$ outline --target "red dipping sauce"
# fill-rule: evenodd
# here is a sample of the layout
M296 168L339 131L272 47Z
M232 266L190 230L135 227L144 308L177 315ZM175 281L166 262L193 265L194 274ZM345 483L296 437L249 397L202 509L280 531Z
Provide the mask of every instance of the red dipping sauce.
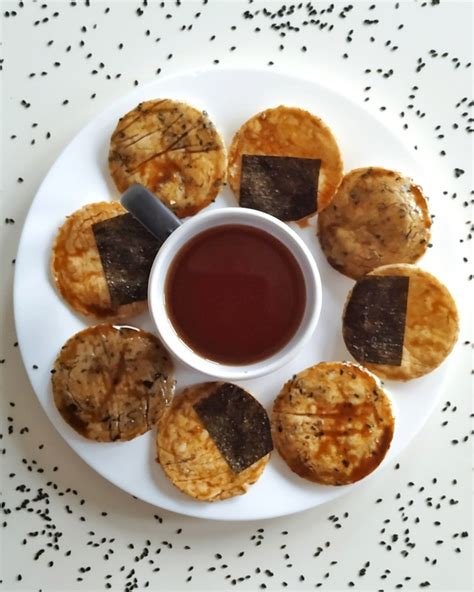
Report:
M229 224L209 229L192 238L179 251L172 262L166 278L165 289L166 308L170 319L178 335L198 355L220 363L236 365L250 364L267 358L283 348L295 334L303 317L306 301L306 291L303 273L296 259L286 246L267 232L250 226Z

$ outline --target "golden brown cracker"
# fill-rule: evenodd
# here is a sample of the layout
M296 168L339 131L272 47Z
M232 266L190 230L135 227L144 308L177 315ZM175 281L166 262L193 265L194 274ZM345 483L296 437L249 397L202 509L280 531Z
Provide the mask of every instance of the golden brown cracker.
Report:
M242 155L290 156L294 157L320 159L319 182L315 200L319 212L328 206L342 179L343 167L341 155L335 139L329 127L319 118L305 110L286 106L278 106L258 113L245 122L235 134L229 151L228 166L228 178L230 186L237 198L239 197L242 162Z
M209 382L188 387L174 398L172 405L165 411L159 423L157 439L157 459L167 476L179 490L196 499L204 501L212 501L221 500L246 493L249 487L258 480L269 459L269 453L261 458L249 467L238 473L233 472L203 424L194 407L199 402L213 394L224 382Z
M427 202L420 187L415 185L413 181L397 172L377 167L358 168L346 174L331 204L318 218L318 233L320 244L330 265L345 275L357 279L378 266L395 263L415 263L424 253L429 243L431 222Z
M89 439L104 442L131 440L149 430L155 425L174 392L174 370L169 355L156 337L144 331L128 327L120 327L104 324L85 329L71 337L62 348L55 362L52 377L52 385L55 404L65 421L80 434Z
M432 371L444 361L453 348L457 340L459 331L459 319L456 303L446 287L435 277L413 265L403 264L395 264L376 268L368 275L387 276L404 276L409 278L405 328L401 365L372 364L364 361L365 366L382 378L405 381L422 376ZM347 333L343 329L343 336L347 340ZM352 294L348 294L348 302Z
M133 183L140 183L149 189L179 217L192 215L207 206L214 200L225 181L226 167L225 148L219 135L206 113L198 110L185 103L168 99L144 101L122 117L119 121L111 137L109 155L109 169L118 190L122 193Z
M368 475L380 464L389 448L393 436L394 422L390 402L376 377L357 364L337 362L323 362L301 372L286 383L274 402L272 414L272 430L275 446L289 467L300 476L313 482L332 485L341 485L355 482Z
M58 291L73 309L86 316L102 320L119 320L138 314L146 310L147 304L146 300L139 301L121 305L112 302L92 227L97 223L126 213L125 209L117 202L100 202L89 204L78 210L69 216L59 230L54 242L50 267L52 276Z

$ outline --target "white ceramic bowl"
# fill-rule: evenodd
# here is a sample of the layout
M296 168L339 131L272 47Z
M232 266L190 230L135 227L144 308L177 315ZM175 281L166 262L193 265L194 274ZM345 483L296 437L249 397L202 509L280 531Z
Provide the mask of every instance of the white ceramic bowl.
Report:
M227 380L249 379L272 372L293 358L314 332L320 315L322 300L321 280L315 260L302 240L288 225L269 215L255 210L237 207L220 209L202 213L186 221L171 234L161 247L151 269L148 288L148 300L150 312L160 338L172 354L187 365L199 371L214 377ZM209 228L230 224L236 224L256 227L271 234L288 248L296 259L303 273L306 289L306 304L302 320L298 329L289 342L280 350L266 359L246 365L229 365L213 361L203 357L195 352L179 337L168 316L165 299L165 284L168 271L175 256L190 239Z

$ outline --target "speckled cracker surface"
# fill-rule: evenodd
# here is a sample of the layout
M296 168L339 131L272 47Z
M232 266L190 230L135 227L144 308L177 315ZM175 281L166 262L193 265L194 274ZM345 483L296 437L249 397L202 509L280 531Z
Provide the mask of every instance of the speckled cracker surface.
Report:
M258 113L245 122L235 133L229 150L228 167L228 180L233 193L240 199L242 164L243 155L285 156L320 160L319 177L314 196L314 210L320 211L327 207L341 182L343 174L342 158L336 141L329 127L319 118L305 110L294 107L278 106Z
M130 440L148 431L155 425L174 392L174 368L168 354L158 339L149 333L136 329L105 324L87 328L71 337L62 348L55 362L52 377L52 386L55 405L63 418L71 427L86 438L102 442Z
M166 99L142 102L120 119L111 137L109 155L109 170L118 190L122 193L133 183L140 183L149 189L179 217L191 216L208 205L214 200L225 181L226 173L226 159L225 148L219 135L206 113L200 111L185 103Z
M370 276L396 276L408 278L409 282L403 348L401 362L397 365L363 362L365 366L382 378L405 381L422 376L432 371L444 361L453 348L457 340L459 331L459 319L456 304L448 289L435 277L427 272L413 265L393 264L374 269ZM343 337L352 354L357 359L357 352L351 348L351 335L348 331L346 324L343 320ZM350 292L345 308L344 319L352 296Z
M94 225L125 214L125 210L118 202L99 202L89 204L69 215L59 230L54 242L51 259L51 273L56 286L59 292L72 308L83 315L101 320L117 320L126 318L144 311L147 305L146 297L140 301L123 304L116 300L112 299L93 230Z
M271 421L275 447L291 469L300 476L313 482L332 485L341 485L355 482L368 475L380 464L389 448L393 436L394 422L390 402L376 377L359 365L339 362L324 362L311 367L299 373L286 383L274 402Z
M427 202L420 188L410 179L396 172L377 167L355 169L346 174L331 204L318 216L318 235L321 247L330 265L345 275L357 279L379 266L396 263L414 263L425 253L430 239L431 220L429 215Z
M159 422L157 440L157 459L167 476L178 489L190 496L203 501L217 501L246 493L249 488L261 475L269 459L268 453L250 466L236 474L219 450L196 411L194 406L211 395L226 383L216 382L209 382L188 387L174 398L172 405L166 410Z

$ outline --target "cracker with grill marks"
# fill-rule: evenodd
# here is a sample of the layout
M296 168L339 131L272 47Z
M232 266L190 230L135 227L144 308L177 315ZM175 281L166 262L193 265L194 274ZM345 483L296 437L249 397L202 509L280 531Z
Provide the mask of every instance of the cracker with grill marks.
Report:
M225 499L246 493L251 485L256 482L262 473L269 459L269 452L256 460L247 458L243 464L237 462L238 473L234 471L219 448L211 434L206 428L197 410L201 405L201 411L206 407L205 401L216 393L219 399L219 390L223 395L230 383L208 382L194 385L185 389L175 397L172 404L165 412L160 420L157 438L157 460L161 465L166 475L176 487L184 493L196 499L209 502ZM216 411L216 405L212 404L213 410ZM229 447L224 445L225 450L229 451ZM244 447L253 443L249 441ZM247 464L253 460L252 464Z
M389 398L381 387L380 382L372 373L357 364L338 362L323 362L300 372L285 384L274 402L271 419L273 440L278 451L293 472L304 478L317 483L332 485L341 485L353 483L365 477L377 468L385 456L391 444L394 428L394 419Z
M132 183L140 183L152 192L180 218L193 215L211 203L216 197L225 181L226 173L226 156L223 142L207 114L185 103L168 99L157 99L141 103L122 117L119 121L111 137L109 153L109 170L117 188L122 194Z
M120 327L104 324L87 328L71 337L62 348L55 362L52 375L52 387L55 404L64 420L81 435L88 439L102 442L125 441L130 440L150 430L157 422L173 395L175 385L173 364L168 354L158 339L147 332L129 327Z

